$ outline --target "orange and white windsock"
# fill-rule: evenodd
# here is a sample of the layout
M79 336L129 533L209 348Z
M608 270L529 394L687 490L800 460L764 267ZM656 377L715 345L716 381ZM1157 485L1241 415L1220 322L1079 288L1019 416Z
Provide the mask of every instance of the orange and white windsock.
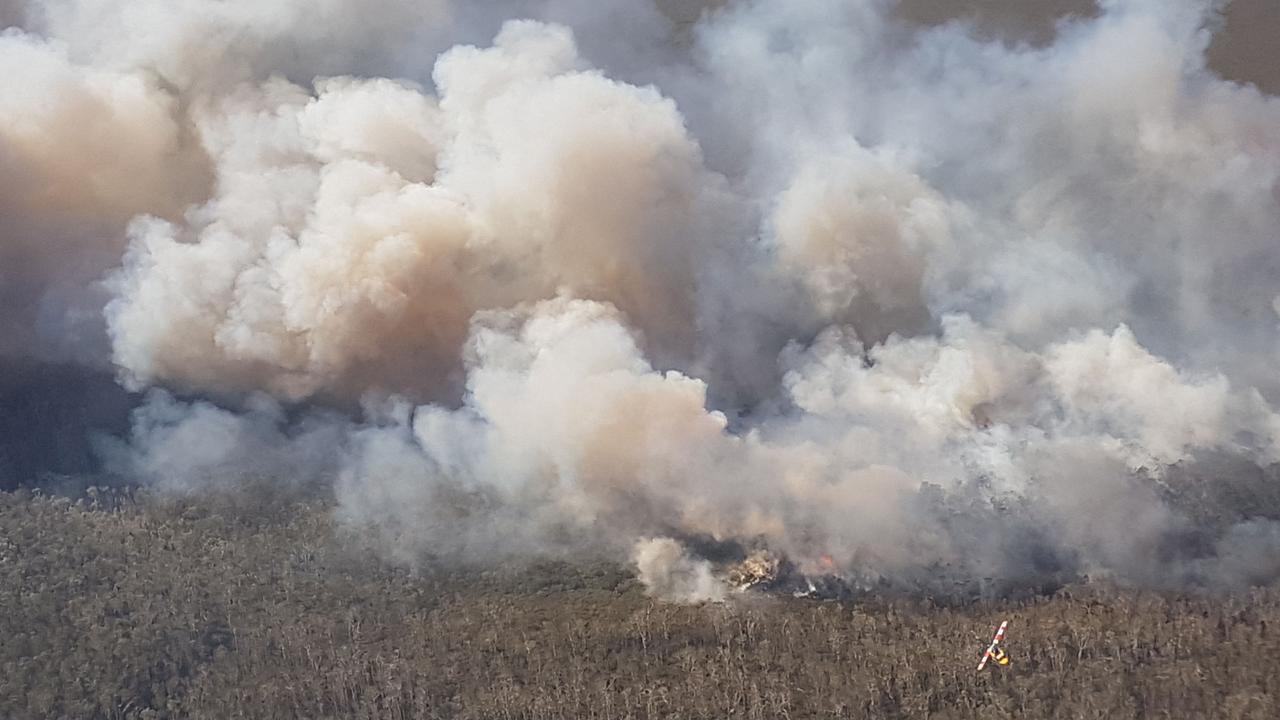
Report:
M999 665L1007 665L1009 661L1008 657L999 646L1003 640L1008 624L1007 620L1001 623L994 636L991 643L983 654L977 669L979 671L983 670L989 659L995 658Z

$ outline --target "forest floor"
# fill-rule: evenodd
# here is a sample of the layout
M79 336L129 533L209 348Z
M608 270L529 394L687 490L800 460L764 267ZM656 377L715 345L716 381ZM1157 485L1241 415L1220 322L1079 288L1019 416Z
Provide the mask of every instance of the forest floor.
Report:
M720 604L676 605L649 598L627 567L587 563L409 573L392 569L339 541L325 503L287 501L254 505L154 500L114 491L76 501L22 490L0 494L0 718L13 718L857 718L1280 718L1280 590L1272 588L1225 596L1152 593L1094 585L1072 585L1046 596L941 606L925 598L869 598L845 603L748 593ZM1008 619L1010 666L976 673L974 668L994 626Z

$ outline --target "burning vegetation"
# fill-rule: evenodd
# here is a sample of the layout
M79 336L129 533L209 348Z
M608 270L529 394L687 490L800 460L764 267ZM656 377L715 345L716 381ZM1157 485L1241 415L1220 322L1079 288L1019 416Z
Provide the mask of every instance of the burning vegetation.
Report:
M759 592L789 594L797 598L830 599L847 599L855 594L856 588L838 574L835 564L829 555L821 555L809 572L802 570L800 565L781 555L765 550L755 550L740 562L728 564L722 572L727 583L739 592L755 591Z
M869 717L969 720L1008 715L1053 719L1183 717L1271 720L1280 712L1280 595L1273 589L1229 596L1145 592L1096 583L1071 585L1047 595L941 604L918 595L864 593L855 600L815 602L783 592L730 593L723 602L683 604L652 598L627 568L608 563L543 563L398 571L336 540L330 505L285 497L208 496L182 501L140 493L103 490L74 500L26 492L0 495L0 717L156 720L195 717L291 718L356 717L474 720L503 717L595 719ZM994 625L1007 617L1015 630L1006 645L1013 664L978 675L973 669ZM760 557L741 578L786 577L785 564Z
M1272 31L1251 63L1228 48L1248 37L1229 17L1275 0L969 0L947 3L906 0L325 0L72 0L0 0L0 491L0 631L0 718L157 719L161 717L702 718L1226 715L1275 718L1280 562L1280 112ZM973 636L1009 614L1019 622L1008 674L971 676Z

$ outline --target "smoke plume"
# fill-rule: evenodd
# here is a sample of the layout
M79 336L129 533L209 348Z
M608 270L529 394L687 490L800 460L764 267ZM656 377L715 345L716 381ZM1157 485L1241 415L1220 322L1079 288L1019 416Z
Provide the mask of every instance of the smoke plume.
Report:
M771 549L807 572L835 573L853 582L915 585L996 577L1022 583L1069 572L1147 585L1250 585L1280 575L1280 505L1223 500L1269 493L1280 451L1280 109L1264 64L1230 45L1233 6L1202 0L966 4L946 18L917 2L579 2L571 0L286 3L36 0L0 3L0 221L0 358L111 371L140 400L129 435L101 445L109 470L183 492L250 476L333 487L343 528L402 564L540 556L632 558L654 592L682 600L715 600L724 593L696 539Z

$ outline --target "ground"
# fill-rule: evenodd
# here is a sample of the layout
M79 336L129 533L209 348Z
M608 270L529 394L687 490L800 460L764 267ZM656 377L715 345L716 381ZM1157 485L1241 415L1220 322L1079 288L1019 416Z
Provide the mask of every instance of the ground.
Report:
M1280 707L1280 591L1266 588L1227 596L1157 594L1098 585L1073 585L1047 596L946 606L919 597L869 598L844 603L748 594L726 603L686 606L650 599L627 568L605 563L544 563L524 566L403 571L362 553L333 526L323 500L256 502L159 499L136 493L105 492L74 500L24 491L0 496L0 718L683 718L936 717L1108 718L1169 717L1275 718ZM1001 619L1008 619L1011 667L974 672L984 643Z

